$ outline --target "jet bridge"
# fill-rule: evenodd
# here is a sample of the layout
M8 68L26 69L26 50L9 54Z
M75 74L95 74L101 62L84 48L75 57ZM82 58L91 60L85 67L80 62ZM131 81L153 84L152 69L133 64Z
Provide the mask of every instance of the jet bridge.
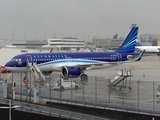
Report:
M131 85L131 77L134 75L131 75L131 70L128 71L123 69L121 70L117 70L117 73L108 80L109 82L109 87L114 88L115 87L119 87L121 91L122 86L124 88L128 87L126 86L127 80L127 78L130 77L129 89L131 89L130 85L131 87L130 83ZM120 84L122 81L124 81L122 85L117 85Z

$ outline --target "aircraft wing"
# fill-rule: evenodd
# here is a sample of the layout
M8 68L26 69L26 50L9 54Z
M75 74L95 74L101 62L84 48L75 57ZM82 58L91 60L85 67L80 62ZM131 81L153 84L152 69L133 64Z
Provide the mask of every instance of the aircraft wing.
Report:
M102 66L106 63L101 63L97 64L90 64L86 65L88 64L82 65L78 64L80 65L76 65L79 66L82 70L86 70L87 69L88 70L93 68L93 66L98 66L96 67L101 66Z
M119 62L104 62L100 61L88 60L82 60L85 62L80 62L74 63L72 60L72 63L67 63L67 65L63 64L64 65L60 67L70 66L73 67L74 66L75 67L79 67L82 71L89 70L95 68L99 68L105 66L106 66L106 63L108 67L117 65L118 64L122 64Z
M64 62L63 66L80 66L78 67L85 68L93 66L91 65L98 66L103 66L101 65L106 64L106 62L91 60L78 59L74 59L70 61L69 62L68 60L66 65L65 64Z

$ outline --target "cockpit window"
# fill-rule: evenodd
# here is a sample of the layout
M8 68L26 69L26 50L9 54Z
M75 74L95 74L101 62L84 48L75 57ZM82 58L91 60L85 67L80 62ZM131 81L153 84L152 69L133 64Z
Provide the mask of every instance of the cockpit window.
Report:
M10 61L15 61L15 58L14 58Z
M19 58L14 58L10 61L21 61L21 59Z

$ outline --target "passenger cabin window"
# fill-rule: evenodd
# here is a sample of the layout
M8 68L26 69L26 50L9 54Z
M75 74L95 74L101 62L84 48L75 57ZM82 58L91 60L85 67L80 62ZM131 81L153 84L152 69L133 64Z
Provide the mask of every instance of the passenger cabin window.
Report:
M66 55L49 55L45 54L47 55L34 55L32 56L34 61L34 59L37 61L42 61L40 60L45 61L49 61L56 60L65 59L66 57ZM86 59L88 59L87 57ZM14 57L14 59L15 59L15 58Z
M51 55L48 55L48 58L51 58Z
M44 55L44 58L47 58L47 55Z

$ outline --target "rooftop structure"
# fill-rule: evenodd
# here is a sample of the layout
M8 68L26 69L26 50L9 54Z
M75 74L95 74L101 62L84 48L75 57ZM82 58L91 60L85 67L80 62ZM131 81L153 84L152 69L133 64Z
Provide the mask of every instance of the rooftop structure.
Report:
M160 38L160 34L154 34L146 33L148 34L144 34L140 35L140 40L143 45L147 45L152 46L150 45L157 46L157 39Z
M118 48L122 42L124 38L121 38L117 39L110 39L110 44L109 48L110 50L114 50L118 49Z
M101 39L103 38L97 38L95 35L92 40L92 44L95 45L96 45L97 48L103 48L107 49L109 45L108 46L109 40L110 39L105 38Z
M83 49L85 46L85 44L83 40L79 40L76 38L69 37L66 37L62 38L57 38L47 39L48 43L48 45L41 46L44 48L45 47L51 47L58 48L59 51L63 50L66 51L75 50L73 49L78 50Z

